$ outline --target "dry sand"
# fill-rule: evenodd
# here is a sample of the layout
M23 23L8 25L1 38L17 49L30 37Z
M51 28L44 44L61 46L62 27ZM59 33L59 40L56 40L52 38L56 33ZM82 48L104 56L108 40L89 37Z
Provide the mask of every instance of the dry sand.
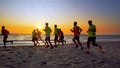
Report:
M86 49L86 44L83 44L84 49L82 51L79 46L79 48L75 49L75 45L71 44L67 44L63 46L61 45L57 47L59 48L49 49L51 48L46 48L38 46L10 46L6 48L0 47L0 68L120 68L120 44L119 40L118 42L105 42L101 43L103 46L103 50L104 48L105 53L101 53L97 47L93 47L92 45L90 51L92 52L89 54L85 54Z

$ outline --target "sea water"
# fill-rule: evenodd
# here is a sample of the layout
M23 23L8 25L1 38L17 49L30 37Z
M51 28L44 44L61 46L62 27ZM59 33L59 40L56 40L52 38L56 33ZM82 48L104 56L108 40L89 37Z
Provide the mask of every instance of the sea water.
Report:
M20 46L31 45L33 45L33 42L30 40L32 40L32 36L29 34L11 34L13 35L9 35L8 40L14 40L13 43L15 44L12 44L18 46L16 45ZM120 35L97 35L96 38L97 43L98 42L102 42L113 41L120 41ZM64 38L65 41L66 39L66 44L71 44L74 42L72 40L74 36L72 35L65 35ZM87 42L87 40L88 36L86 35L80 35L80 40L82 43ZM4 36L0 36L0 46L3 46L3 41L2 43L3 37ZM51 40L55 40L54 39L54 35L51 35ZM40 45L44 45L45 44L41 41L39 41ZM42 35L42 39L44 40L45 39L45 35ZM8 46L12 46L11 43L7 43ZM55 41L51 41L53 42ZM51 43L53 44L55 43Z

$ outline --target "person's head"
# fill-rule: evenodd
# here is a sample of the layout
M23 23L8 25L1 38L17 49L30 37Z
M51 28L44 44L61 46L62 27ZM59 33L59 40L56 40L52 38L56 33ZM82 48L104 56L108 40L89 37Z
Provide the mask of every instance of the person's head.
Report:
M5 29L5 26L2 26L2 29Z
M92 20L89 20L88 23L90 25L92 25Z
M35 32L35 28L33 31Z
M57 25L54 25L54 28L57 28Z
M61 29L58 30L61 31Z
M39 31L39 29L35 29L38 31Z
M74 26L77 26L77 22L75 20L74 22Z
M48 26L48 23L45 23L46 26Z

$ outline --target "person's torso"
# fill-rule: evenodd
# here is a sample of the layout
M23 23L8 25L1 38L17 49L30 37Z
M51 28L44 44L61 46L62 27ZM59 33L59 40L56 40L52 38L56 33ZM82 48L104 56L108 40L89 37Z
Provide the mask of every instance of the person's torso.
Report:
M52 31L50 27L45 27L45 29L46 35L50 35L50 34Z
M8 30L4 29L5 30L1 30L3 36L8 36L9 32Z
M64 35L62 31L59 32L59 37L64 37Z
M58 35L58 28L55 28L54 31L54 35Z
M33 31L32 33L32 37L35 38L37 38L37 33Z
M74 36L79 36L80 34L80 30L79 32L80 28L79 26L74 26L73 30L74 34Z
M89 30L93 30L96 29L95 25L91 25L90 27L89 25L88 36L91 37L95 37L96 36L96 32L92 31Z
M39 31L38 30L37 34L40 39L41 36L41 32Z

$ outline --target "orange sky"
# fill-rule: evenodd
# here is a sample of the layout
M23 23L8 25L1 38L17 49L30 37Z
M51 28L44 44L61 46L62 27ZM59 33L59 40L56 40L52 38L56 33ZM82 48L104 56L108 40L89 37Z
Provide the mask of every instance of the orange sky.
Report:
M14 34L18 33L23 34L31 34L31 33L33 29L37 29L37 26L36 25L32 25L32 26L25 24L27 25L17 25L8 23L7 25L7 23L5 24L3 23L0 27L3 25L7 26L6 27L6 30L7 28L10 32L10 33ZM110 26L96 24L97 32L97 34L115 34L115 32L119 31L119 28L116 28L116 26L114 26L110 25L112 26L108 25ZM61 28L65 34L72 34L70 31L70 29L74 28L73 27L73 23L72 22L69 24L58 25L58 28ZM85 24L81 23L78 23L79 26L83 29L82 34L88 34L86 32L88 28L88 26L87 21ZM44 34L44 30L43 32L44 26L44 22L41 27L41 28L38 29ZM50 25L50 26L52 29L52 35L54 31L54 25ZM1 27L0 29L1 31Z
M94 1L86 0L29 0L31 1L25 0L11 0L13 1L7 0L0 0L0 28L2 25L6 26L6 30L7 28L10 32L11 33L16 34L14 33L27 34L31 34L32 30L38 28L36 27L41 26L40 30L41 30L43 34L44 34L43 30L45 26L45 23L48 22L50 27L51 27L53 31L54 27L54 25L57 24L59 29L60 28L61 28L65 34L72 34L70 31L71 28L73 28L73 22L76 21L77 21L79 26L83 29L82 34L86 34L86 32L88 28L88 23L87 25L88 20L92 20L93 22L93 24L95 24L97 28L97 34L116 34L120 35L120 26L119 28L120 22L120 7L119 0L114 1L114 0L93 0ZM0 29L1 31L1 27ZM53 32L52 33L53 35Z

